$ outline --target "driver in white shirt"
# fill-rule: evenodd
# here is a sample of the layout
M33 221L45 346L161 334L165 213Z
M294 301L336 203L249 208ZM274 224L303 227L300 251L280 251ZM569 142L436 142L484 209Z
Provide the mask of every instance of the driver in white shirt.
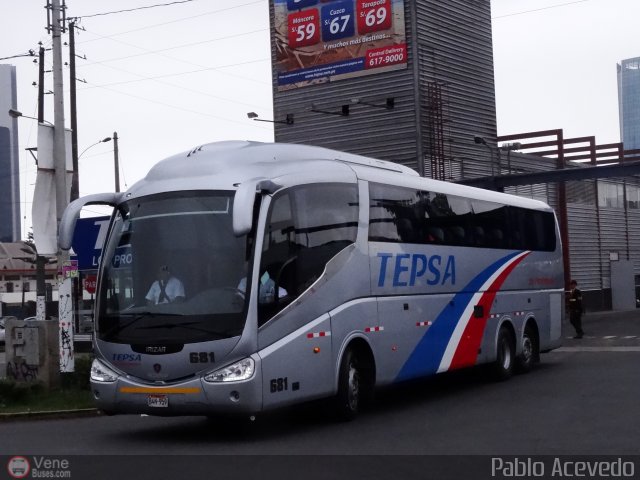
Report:
M146 298L148 304L153 305L178 302L184 301L185 297L185 292L183 283L176 277L172 275L167 265L161 265L158 272L158 279L153 282L145 298Z

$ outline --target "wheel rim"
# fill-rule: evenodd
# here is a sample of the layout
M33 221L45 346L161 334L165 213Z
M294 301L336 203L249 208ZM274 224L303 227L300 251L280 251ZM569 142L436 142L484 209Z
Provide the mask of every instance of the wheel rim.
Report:
M505 371L510 369L511 365L511 349L509 343L507 339L502 340L502 346L501 350L502 354L502 364L503 368Z
M348 382L347 399L350 410L355 411L358 409L359 399L359 389L360 385L359 373L354 363L350 362L349 366L348 375Z
M525 363L529 363L532 359L533 355L533 343L529 335L525 334L523 338L522 347L522 356Z

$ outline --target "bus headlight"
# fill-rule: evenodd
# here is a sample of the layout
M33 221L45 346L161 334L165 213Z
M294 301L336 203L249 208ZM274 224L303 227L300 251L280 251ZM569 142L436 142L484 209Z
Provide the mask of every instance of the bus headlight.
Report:
M98 360L94 359L91 366L90 377L92 381L102 383L111 383L117 381L118 375Z
M211 373L205 376L204 380L211 383L228 382L235 382L249 379L254 375L255 369L255 363L253 359L249 358L246 358L229 366Z

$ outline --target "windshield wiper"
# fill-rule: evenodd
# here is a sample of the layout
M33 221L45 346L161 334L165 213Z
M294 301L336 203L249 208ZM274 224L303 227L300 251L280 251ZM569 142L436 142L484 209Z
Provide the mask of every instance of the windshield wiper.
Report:
M225 338L229 337L233 335L235 331L219 331L198 327L193 326L200 322L187 322L185 323L167 323L156 325L142 327L138 327L139 330L167 328L170 329L179 327L187 329L199 331L215 335L221 338Z
M142 319L150 316L153 317L158 315L169 316L181 316L180 314L168 313L163 313L147 311L141 311L143 312L120 313L119 317L129 317L133 316L134 318L128 322L124 324L119 324L113 327L108 331L103 334L106 336L110 336L119 333L123 330Z
M182 316L182 314L176 313L168 313L161 311L136 311L134 312L120 312L118 315L122 317L137 316L160 316L158 315L167 316Z

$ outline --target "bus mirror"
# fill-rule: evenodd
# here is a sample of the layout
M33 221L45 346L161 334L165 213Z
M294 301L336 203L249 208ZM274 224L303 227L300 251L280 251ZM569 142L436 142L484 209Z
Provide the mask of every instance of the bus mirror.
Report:
M105 205L116 206L123 193L100 193L86 196L73 201L66 208L61 219L59 228L58 245L63 250L68 250L71 248L76 222L84 205L98 204Z
M252 226L253 212L253 208L255 200L255 196L257 191L257 182L253 181L249 181L241 184L235 194L233 209L233 231L236 236L240 236L250 233Z

